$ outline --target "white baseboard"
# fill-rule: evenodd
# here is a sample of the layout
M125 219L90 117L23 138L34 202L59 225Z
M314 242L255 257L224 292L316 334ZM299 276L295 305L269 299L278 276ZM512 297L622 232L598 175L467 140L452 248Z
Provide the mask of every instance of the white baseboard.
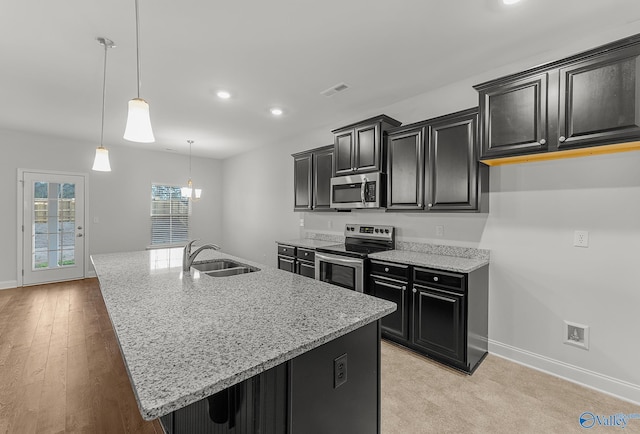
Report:
M516 347L489 339L488 344L489 353L566 380L598 391L640 406L640 385L635 384L592 371Z
M0 281L0 290L4 289L15 288L17 287L17 281L15 280L11 280L13 281Z

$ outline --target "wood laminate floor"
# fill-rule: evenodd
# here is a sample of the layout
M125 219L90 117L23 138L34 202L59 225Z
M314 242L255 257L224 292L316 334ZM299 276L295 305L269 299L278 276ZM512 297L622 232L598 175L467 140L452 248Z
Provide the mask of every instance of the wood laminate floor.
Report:
M159 434L163 431L157 421L147 422L141 419L112 328L95 278L86 280L4 290L0 290L0 433L134 433ZM584 432L577 421L581 413L587 410L599 415L640 413L640 409L631 404L490 355L472 377L464 375L388 342L382 342L382 434L448 433L561 433ZM623 433L640 432L640 420L630 420ZM614 432L620 428L595 426L590 432Z

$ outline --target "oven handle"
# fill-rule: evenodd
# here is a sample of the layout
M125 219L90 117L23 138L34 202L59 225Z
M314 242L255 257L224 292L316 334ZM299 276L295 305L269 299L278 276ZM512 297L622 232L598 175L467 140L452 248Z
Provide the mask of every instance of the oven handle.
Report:
M315 257L316 261L323 261L333 263L346 264L361 265L363 260L359 259L354 259L342 257L336 255L326 254L316 252Z

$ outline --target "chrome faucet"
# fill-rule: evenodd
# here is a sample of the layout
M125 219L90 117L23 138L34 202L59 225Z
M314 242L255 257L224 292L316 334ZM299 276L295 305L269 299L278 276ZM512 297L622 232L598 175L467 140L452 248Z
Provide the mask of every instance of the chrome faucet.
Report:
M206 244L200 247L192 253L191 252L192 244L198 240L192 240L184 247L183 254L183 271L186 272L190 271L191 266L198 254L202 251L206 249L218 250L221 248L215 244Z

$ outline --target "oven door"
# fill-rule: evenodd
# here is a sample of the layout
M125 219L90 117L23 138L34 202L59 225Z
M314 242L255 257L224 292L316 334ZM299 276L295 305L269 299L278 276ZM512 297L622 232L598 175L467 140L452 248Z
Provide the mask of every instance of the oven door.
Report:
M364 286L364 260L332 254L316 252L315 257L315 278L322 281L347 288L359 292L363 292Z

